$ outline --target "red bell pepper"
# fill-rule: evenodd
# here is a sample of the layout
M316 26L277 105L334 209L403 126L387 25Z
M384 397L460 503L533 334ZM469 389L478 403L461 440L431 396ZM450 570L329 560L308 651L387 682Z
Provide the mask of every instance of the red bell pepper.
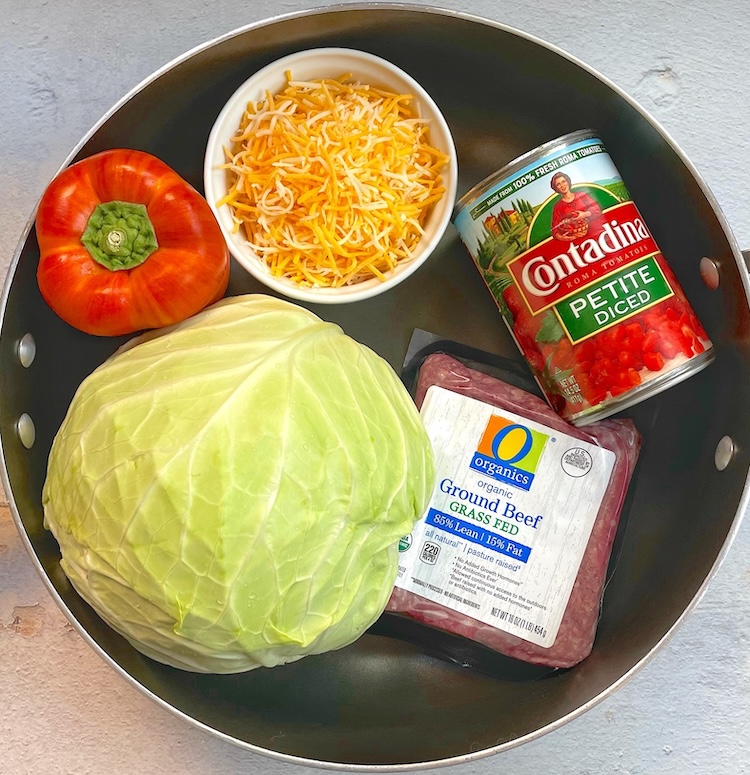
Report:
M193 187L160 159L138 150L120 149L105 151L75 163L60 173L43 193L36 219L36 231L41 254L36 277L44 300L64 321L87 333L109 337L178 323L223 296L228 284L230 264L227 245L208 203Z

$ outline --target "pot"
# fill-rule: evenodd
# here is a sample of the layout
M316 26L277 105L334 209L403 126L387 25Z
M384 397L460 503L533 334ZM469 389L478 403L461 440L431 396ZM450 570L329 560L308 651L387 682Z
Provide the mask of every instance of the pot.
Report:
M110 147L125 145L156 154L201 190L203 156L210 127L229 96L249 75L278 57L312 46L339 46L363 49L396 63L426 87L446 116L459 152L459 195L509 160L550 139L587 125L597 129L717 350L716 363L685 382L628 410L646 440L618 539L593 654L574 669L539 678L466 668L435 656L419 645L377 628L346 649L282 667L233 676L189 676L146 659L112 631L77 596L60 569L58 545L42 525L41 492L50 445L78 384L125 340L88 337L59 321L40 297L35 276L38 253L32 219L15 255L4 291L0 337L2 475L16 525L48 589L79 633L118 673L166 709L208 731L248 749L289 761L334 768L400 771L479 758L531 740L576 717L615 690L654 655L697 602L727 550L748 502L750 419L743 405L750 386L748 283L741 254L714 199L688 159L637 104L590 68L539 40L491 22L425 7L351 5L286 16L246 27L201 46L155 73L111 110L81 142L63 165ZM456 232L449 229L428 265L409 281L376 298L338 308L311 308L375 349L400 371L413 328L418 328L522 361ZM229 295L265 291L246 272L233 265Z

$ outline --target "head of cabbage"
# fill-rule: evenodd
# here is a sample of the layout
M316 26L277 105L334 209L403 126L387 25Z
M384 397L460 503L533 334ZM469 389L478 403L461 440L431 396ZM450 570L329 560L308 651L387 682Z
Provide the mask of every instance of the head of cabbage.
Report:
M262 295L228 298L179 325L146 337L112 356L80 385L52 446L43 494L45 523L60 544L62 568L77 591L106 622L145 655L172 666L196 672L231 673L280 664L345 646L359 637L382 613L395 582L398 538L410 532L426 506L435 481L431 446L413 401L390 366L375 353L300 306Z

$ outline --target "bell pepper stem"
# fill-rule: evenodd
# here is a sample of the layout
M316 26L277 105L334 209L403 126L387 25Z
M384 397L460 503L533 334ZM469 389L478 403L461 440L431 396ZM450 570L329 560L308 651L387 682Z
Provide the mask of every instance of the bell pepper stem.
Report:
M111 201L98 205L92 213L82 236L81 241L96 262L112 271L131 269L143 263L158 247L154 229L144 205L118 201Z

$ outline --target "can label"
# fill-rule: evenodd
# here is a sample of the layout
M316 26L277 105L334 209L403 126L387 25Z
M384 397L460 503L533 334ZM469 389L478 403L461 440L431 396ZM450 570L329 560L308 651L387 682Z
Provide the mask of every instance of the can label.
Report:
M694 313L599 138L585 133L576 133L544 147L548 150L527 156L528 162L505 177L497 177L459 204L454 222L511 332L551 405L567 420L582 425L634 404L705 366L713 357L711 342Z

